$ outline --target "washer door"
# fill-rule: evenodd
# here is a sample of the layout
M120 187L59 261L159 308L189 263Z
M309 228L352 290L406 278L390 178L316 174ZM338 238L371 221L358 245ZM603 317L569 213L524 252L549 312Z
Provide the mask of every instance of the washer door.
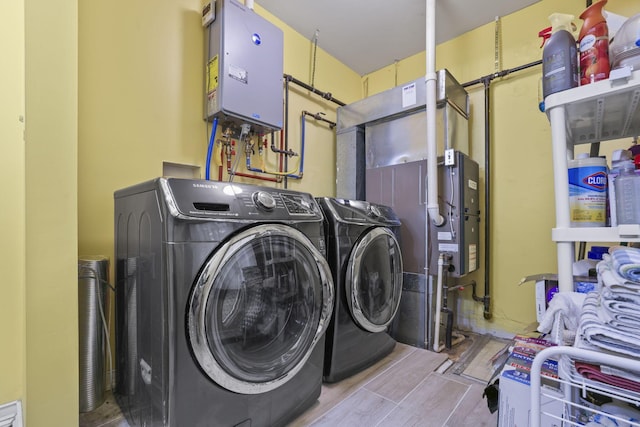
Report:
M262 393L279 387L293 377L303 366L328 325L333 304L333 286L330 269L324 258L305 235L295 229L283 225L272 224L256 226L235 236L213 253L198 276L189 301L187 316L188 337L195 357L205 373L220 386L237 393L248 394Z
M358 325L369 332L380 332L385 330L387 326L393 319L398 309L402 292L403 270L400 247L393 233L388 228L377 227L366 233L355 245L350 256L346 274L345 287L347 294L347 299L352 316Z

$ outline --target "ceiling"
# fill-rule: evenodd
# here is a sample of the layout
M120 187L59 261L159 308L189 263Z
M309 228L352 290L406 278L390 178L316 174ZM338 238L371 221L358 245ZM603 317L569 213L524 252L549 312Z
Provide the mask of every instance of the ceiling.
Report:
M366 74L425 50L426 41L426 0L420 0L275 0L258 0L257 3L312 42L318 29L318 46L361 75ZM535 3L540 0L436 0L436 43L441 43L480 26L494 21L496 16L504 16Z

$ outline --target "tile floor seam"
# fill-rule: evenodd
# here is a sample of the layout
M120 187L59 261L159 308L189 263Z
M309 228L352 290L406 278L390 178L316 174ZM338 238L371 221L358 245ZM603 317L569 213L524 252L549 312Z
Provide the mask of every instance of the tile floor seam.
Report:
M394 408L391 409L385 416L381 418L379 422L372 427L382 427L384 426L383 421L388 418L390 414L394 412L395 410L399 408L399 404L395 404Z
M406 354L405 356L393 362L388 366L366 382L364 383L359 387L364 388L368 385L368 384L372 382L392 368L394 367L414 353L415 353L415 349Z
M397 404L391 400L372 391L364 388L364 386L361 386L352 393L348 395L337 404L333 406L326 411L321 414L316 418L306 425L310 426L318 421L330 412L335 409L346 404L346 401L353 396L359 391L364 391L375 395L380 397L385 400L393 404L397 407ZM383 419L387 417L395 408L395 407L387 413Z
M429 372L421 381L417 383L415 387L410 390L397 404L399 406L415 391L433 374L433 372Z
M423 382L425 382L433 373L432 371L425 376L425 378L421 381L411 390L397 403L396 404L396 409L400 408L401 404L407 399L410 394L414 392L417 388L421 386ZM385 420L393 411L392 409L384 418L381 419L381 420L375 427L381 426L381 422Z
M463 380L456 379L456 376L460 376L462 375L444 373L440 374L436 372L436 374L440 375L445 378L458 383L466 386L471 385L466 382L461 381ZM466 376L464 377L466 378L481 386L487 386L487 383L484 382L472 377Z
M329 408L309 423L311 425L318 421L327 414L334 409L338 407L344 403L348 399L359 391L362 390L373 393L396 405L397 406L398 404L392 400L378 394L366 388L366 385L370 383L386 372L390 369L398 364L403 361L415 352L418 349L413 349L406 354L406 355L391 363L384 369L365 383L364 383L357 388L351 393L345 396L340 403ZM390 414L386 414L383 419L387 417ZM391 413L392 411L388 412Z
M467 389L462 395L459 399L456 405L452 410L447 418L442 425L442 427L445 427L450 418L451 418L457 409L461 404L471 389L472 385L467 385Z
M307 425L312 425L333 410L344 404L346 400L355 395L359 390L363 389L363 386L360 386L360 387L356 389L351 393L347 395L337 404L332 406L322 413L320 414Z

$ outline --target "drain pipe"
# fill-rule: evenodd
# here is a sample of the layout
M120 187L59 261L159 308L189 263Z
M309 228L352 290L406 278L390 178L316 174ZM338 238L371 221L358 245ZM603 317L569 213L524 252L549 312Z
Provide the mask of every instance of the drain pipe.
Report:
M437 77L435 67L435 0L426 0L426 93L427 153L427 172L428 176L427 189L427 208L428 216L437 227L444 223L444 219L439 210L438 197L437 153L436 114L436 93Z
M480 297L476 295L476 287L474 282L472 298L475 301L483 303L484 307L483 314L484 318L488 320L492 318L490 299L490 264L489 260L490 246L490 221L491 217L490 202L490 171L491 163L490 159L491 153L490 147L491 143L491 128L490 124L491 112L490 87L491 81L497 78L504 77L512 73L520 71L543 64L541 59L533 62L509 69L494 73L466 83L461 85L465 88L480 84L484 85L484 113L485 139L484 143L485 169L485 182L484 186L485 198L485 219L484 224L485 240L484 251L485 255L484 260L484 296Z
M437 284L436 287L436 302L435 311L434 328L434 332L432 350L435 352L440 352L442 348L441 348L439 344L440 326L441 317L442 301L442 280L444 260L444 254L440 254L438 260Z

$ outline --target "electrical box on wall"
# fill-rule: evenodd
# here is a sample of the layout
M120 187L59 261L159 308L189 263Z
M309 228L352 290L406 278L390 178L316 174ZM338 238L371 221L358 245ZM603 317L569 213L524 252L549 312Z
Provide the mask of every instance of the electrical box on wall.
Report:
M283 34L281 30L236 0L219 0L211 3L216 9L214 14L215 18L206 29L208 49L205 78L206 95L205 118L210 121L217 117L219 121L219 126L237 129L243 124L250 123L255 131L264 132L281 129L283 120Z
M479 176L479 165L462 152L455 151L452 158L453 164L448 166L443 158L439 158L438 167L439 205L441 214L445 219L443 226L435 226L432 222L429 234L430 240L430 271L437 271L438 254L445 253L451 257L449 261L450 269L449 274L453 277L460 277L477 270L479 258L479 242L480 214L478 184Z

